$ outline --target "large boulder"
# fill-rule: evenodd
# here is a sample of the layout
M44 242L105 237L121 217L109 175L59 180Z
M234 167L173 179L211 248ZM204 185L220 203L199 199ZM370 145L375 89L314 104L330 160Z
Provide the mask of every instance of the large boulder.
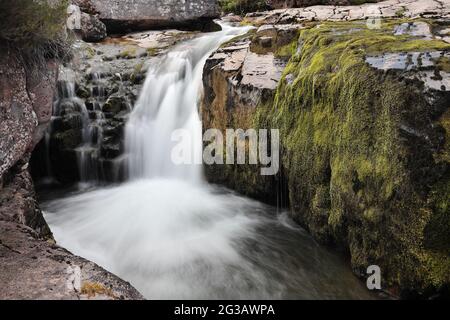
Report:
M449 208L448 196L450 181L449 107L450 95L449 44L445 43L448 23L436 20L407 22L403 19L384 21L381 29L369 29L365 21L343 22L310 22L300 26L290 45L277 46L283 28L270 19L270 24L261 26L254 34L229 42L210 57L204 71L205 94L202 113L204 128L280 129L281 167L277 177L261 177L258 166L244 165L225 165L207 166L206 173L210 181L224 184L245 194L288 207L291 216L321 242L339 246L349 253L355 274L365 275L369 265L378 265L382 270L382 288L405 297L415 294L430 296L439 292L446 295L450 283ZM292 55L280 78L268 73L268 56L286 54L290 51ZM428 10L413 10L416 15L426 14ZM251 63L256 57L261 63ZM258 90L263 84L266 90Z
M183 1L175 0L130 0L126 1L116 0L83 0L80 4L84 8L89 8L89 12L97 12L99 19L103 21L107 26L109 31L114 31L122 32L131 29L138 30L159 28L178 27L182 27L194 29L203 29L208 26L208 22L219 16L219 10L217 0L187 0Z

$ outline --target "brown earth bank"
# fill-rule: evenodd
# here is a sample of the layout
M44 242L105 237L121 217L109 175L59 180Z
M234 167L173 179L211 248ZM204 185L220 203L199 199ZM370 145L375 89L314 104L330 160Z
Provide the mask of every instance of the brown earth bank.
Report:
M450 129L448 119L450 110L449 27L450 1L392 0L375 4L347 7L319 6L295 9L284 9L248 14L242 22L256 26L249 34L231 41L212 54L206 63L203 79L205 90L202 106L204 128L280 129L281 142L281 169L277 176L260 176L260 167L253 165L224 165L206 166L208 181L226 185L244 194L290 208L290 215L322 243L333 245L349 254L354 273L364 276L369 265L381 266L383 289L405 298L432 298L448 296L450 279L450 214L449 210L450 164Z

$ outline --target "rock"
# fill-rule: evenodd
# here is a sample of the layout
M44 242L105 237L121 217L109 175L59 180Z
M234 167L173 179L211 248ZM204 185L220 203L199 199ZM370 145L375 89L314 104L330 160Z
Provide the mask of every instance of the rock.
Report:
M371 29L360 21L305 24L299 38L296 50L290 51L291 58L282 77L263 77L275 68L277 46L265 51L261 49L261 41L275 43L278 35L277 24L287 19L296 23L307 20L354 20L366 16L366 5L351 7L333 7L327 6L272 11L248 15L246 19L261 27L253 33L231 42L210 55L204 71L204 95L202 109L204 129L249 128L280 129L281 171L274 177L261 177L258 165L206 166L206 175L209 181L222 184L249 196L289 208L292 217L322 243L337 245L350 254L352 268L357 275L365 275L368 266L375 264L381 267L383 289L407 298L412 292L417 297L444 296L450 282L448 194L450 183L450 127L449 48L438 33L448 27L448 21L383 21L382 29ZM437 3L411 0L404 15L436 17L447 14L448 8ZM375 4L383 15L392 16L401 2L388 1Z
M286 23L300 23L306 21L342 21L365 20L379 22L383 23L377 18L417 18L422 17L427 18L446 19L450 18L450 6L447 0L443 1L435 0L412 0L405 2L405 0L397 1L389 0L376 3L366 3L359 6L337 6L331 5L317 6L313 6L305 8L299 8L279 9L270 11L247 14L245 19L247 23L251 23L256 25Z
M241 16L233 14L229 14L223 17L222 16L222 21L226 22L231 23L237 24L242 22L243 20L243 18Z
M105 113L111 113L115 115L122 111L127 111L128 109L127 104L127 100L121 96L119 95L113 94L115 95L111 95L103 106L102 111Z
M394 35L398 36L401 35L407 35L429 39L433 38L430 27L427 23L423 22L411 22L409 23L404 23L398 26L394 29Z
M183 1L175 0L127 0L126 2L119 0L90 0L89 2L98 14L99 19L105 23L109 32L123 32L129 30L140 30L160 28L179 28L181 27L202 30L211 26L212 19L219 18L219 12L217 0L187 0Z
M44 129L49 123L51 115L51 107L56 79L56 64L52 62L48 62L48 68L45 75L40 78L31 72L26 72L23 66L9 53L0 48L0 56L4 58L0 62L0 110L3 110L0 114L0 154L0 178L18 161L28 152L30 152L43 136Z
M2 271L0 275L0 282L2 286L0 293L0 299L5 300L27 299L36 300L71 300L90 299L113 300L143 300L142 295L128 283L111 274L97 265L82 258L76 256L56 245L51 240L45 241L31 228L19 223L7 221L0 221L0 267ZM86 289L93 284L103 289L91 292Z
M231 127L229 123L233 123L233 128L245 128L246 120L255 115L258 106L272 100L287 61L285 58L275 56L274 52L267 52L263 54L252 52L252 43L261 40L250 33L247 37L227 43L208 58L204 68L204 98L202 102L202 114L204 129L217 129L224 130ZM263 177L256 173L257 166L206 166L208 180L213 183L223 184L247 195L266 201L277 202L271 189L274 183L274 177ZM249 189L244 182L247 178L255 182Z
M81 10L83 12L87 13L91 15L95 15L99 13L95 7L93 3L96 0L71 0L71 3L78 6Z
M58 63L48 60L46 71L34 72L20 64L19 60L1 48L0 53L0 125L0 210L0 284L2 288L0 292L0 299L73 299L88 298L83 289L90 283L95 283L105 290L95 298L108 299L144 299L141 295L130 285L91 262L76 256L55 245L49 228L37 203L28 163L30 154L38 141L42 138L43 132L50 120ZM67 109L73 106L67 104Z
M305 7L317 5L350 5L355 2L351 0L268 0L267 3L270 7L275 9L288 8ZM375 2L372 0L366 0L368 1L361 0L363 1L358 1L358 5L365 2Z
M81 35L83 40L89 42L97 42L102 40L107 37L107 32L105 24L100 21L96 16L90 15L86 13L81 13Z

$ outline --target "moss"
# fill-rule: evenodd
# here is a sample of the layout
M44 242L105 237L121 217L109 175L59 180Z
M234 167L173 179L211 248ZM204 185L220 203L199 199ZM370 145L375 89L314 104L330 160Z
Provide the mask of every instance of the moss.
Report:
M341 244L349 249L354 270L365 270L369 264L380 264L385 276L384 282L387 287L413 288L420 292L431 286L437 288L448 284L449 264L448 246L442 249L443 243L448 243L448 188L441 184L448 172L436 168L450 166L447 157L433 163L433 152L419 139L405 135L400 129L401 124L409 123L419 131L436 132L436 127L425 124L435 122L427 111L427 103L420 86L402 81L394 74L384 74L371 69L364 61L365 55L380 52L444 50L450 49L446 42L420 40L405 36L392 36L393 23L387 22L381 30L359 29L360 22L352 23L325 23L321 26L301 31L301 53L293 55L285 71L272 105L261 106L255 116L261 126L280 129L283 151L282 158L288 181L290 202L296 219L322 241ZM447 155L450 149L448 143L440 149L439 155ZM447 116L441 116L442 127L448 128ZM287 83L287 75L294 80ZM353 30L346 33L340 30Z
M437 62L436 65L439 69L440 70L445 72L450 73L450 58L448 57L442 56L444 57L440 57Z

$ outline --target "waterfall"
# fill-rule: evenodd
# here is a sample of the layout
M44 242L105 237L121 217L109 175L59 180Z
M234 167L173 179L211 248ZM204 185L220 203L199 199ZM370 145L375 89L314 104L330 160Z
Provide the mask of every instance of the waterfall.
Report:
M246 32L248 28L235 28L223 26L223 31L204 35L176 47L149 70L142 92L126 126L126 149L131 180L119 186L94 189L44 203L45 216L58 243L76 254L93 261L131 283L148 299L280 299L284 298L317 299L369 298L364 289L343 262L320 247L300 228L289 220L285 213L276 214L276 209L233 193L228 190L202 182L200 165L177 166L171 162L171 150L174 143L171 138L172 130L183 129L191 134L191 140L186 147L191 149L193 155L200 153L202 148L202 130L198 112L203 67L209 53L233 36Z
M196 182L201 180L202 139L202 127L198 111L198 103L202 82L202 74L204 65L210 53L222 43L237 35L247 32L249 28L239 28L222 25L223 31L205 35L175 48L165 56L149 70L142 92L126 127L126 146L129 159L128 164L128 170L131 179L153 178L157 177L174 178ZM177 142L172 140L172 133L176 130L183 130L190 134L190 139L183 140L185 150L189 150L192 157L192 164L182 165L175 165L171 158L171 152Z

